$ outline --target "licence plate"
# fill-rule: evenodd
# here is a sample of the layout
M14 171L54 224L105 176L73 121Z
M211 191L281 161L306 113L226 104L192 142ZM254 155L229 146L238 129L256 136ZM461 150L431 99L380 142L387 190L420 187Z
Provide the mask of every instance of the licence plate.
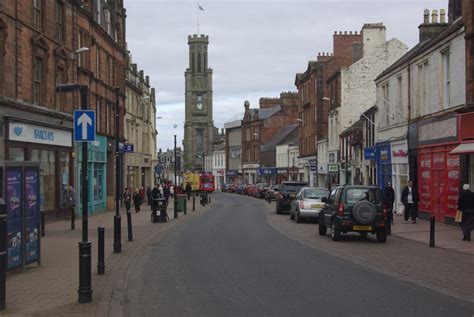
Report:
M353 226L353 230L369 231L372 231L372 226Z
M321 204L312 204L311 207L311 209L319 209L323 207L325 205Z

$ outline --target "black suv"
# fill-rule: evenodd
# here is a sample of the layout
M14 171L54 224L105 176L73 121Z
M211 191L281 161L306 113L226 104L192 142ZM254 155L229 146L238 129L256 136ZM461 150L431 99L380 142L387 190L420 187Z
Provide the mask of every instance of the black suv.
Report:
M344 185L332 189L328 199L323 200L326 204L320 213L319 224L319 235L326 235L327 229L330 226L332 240L337 241L341 239L341 233L354 232L358 232L365 238L368 233L375 234L378 242L385 242L387 238L387 232L385 226L385 219L387 216L387 212L384 208L382 191L377 186L362 186Z
M290 181L286 181L281 183L280 190L276 194L276 214L280 214L283 212L289 212L291 208L291 202L295 199L296 195L300 190L302 188L307 186L307 182Z

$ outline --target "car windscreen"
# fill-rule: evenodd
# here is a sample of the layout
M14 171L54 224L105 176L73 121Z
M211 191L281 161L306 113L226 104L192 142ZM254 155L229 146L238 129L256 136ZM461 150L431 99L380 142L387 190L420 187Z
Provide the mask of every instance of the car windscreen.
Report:
M283 184L281 188L281 192L286 193L294 193L298 192L301 188L305 186L304 184Z
M329 196L329 191L324 189L305 189L303 192L303 198L308 199L320 199L324 197L328 198L327 197Z
M380 204L382 201L382 197L381 192L379 189L375 188L348 188L346 194L346 203L350 204L354 204L360 201L365 200L375 204Z

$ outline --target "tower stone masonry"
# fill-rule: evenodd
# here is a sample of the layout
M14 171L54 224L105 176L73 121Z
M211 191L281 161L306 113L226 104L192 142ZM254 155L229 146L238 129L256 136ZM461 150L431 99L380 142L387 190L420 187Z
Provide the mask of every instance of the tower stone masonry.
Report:
M209 37L205 35L197 35L188 36L189 54L189 66L185 72L185 112L184 135L184 171L194 171L203 170L203 157L210 154L212 150L213 134L214 125L213 120L212 72L212 69L208 67L208 51Z

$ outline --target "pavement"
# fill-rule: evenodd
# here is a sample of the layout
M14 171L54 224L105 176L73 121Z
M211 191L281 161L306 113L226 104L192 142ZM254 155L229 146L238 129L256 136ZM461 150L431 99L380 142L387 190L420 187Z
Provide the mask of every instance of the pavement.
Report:
M455 251L472 255L474 255L474 242L470 241L462 241L463 235L459 225L456 226L435 222L435 247L437 247ZM392 225L392 235L406 239L423 243L429 245L430 235L430 222L419 218L415 224L410 221L406 223L404 221L403 216L394 215L394 225Z
M7 290L6 311L0 312L0 316L100 316L111 315L110 310L113 297L117 298L122 286L123 278L121 278L129 268L136 255L148 240L200 215L213 203L204 207L199 205L199 198L196 196L196 211L192 212L192 200L188 202L187 215L180 213L178 219L173 219L173 207L171 199L167 214L172 218L166 223L151 223L151 211L149 206L142 206L142 211L132 214L133 241L127 241L127 221L125 209L121 208L122 240L122 254L113 254L113 220L115 212L110 211L88 217L89 239L92 243L92 276L93 302L89 304L77 304L77 292L79 281L78 259L79 253L78 244L82 237L82 223L80 217L76 218L76 230L70 230L70 222L65 220L46 223L46 236L41 238L41 266L34 264L28 265L25 271L9 272L7 276ZM97 226L105 226L105 275L97 275Z
M413 249L423 257L430 253L449 252L443 249L431 249L421 244L398 238L391 239L385 244L377 243L373 238L363 239L358 235L337 243L316 234L317 226L313 223L296 224L287 216L270 213L266 202L248 197L218 193L209 211L160 237L153 238L142 251L132 270L128 272L123 304L116 315L133 316L383 316L472 316L474 312L474 303L444 294L436 289L417 285L416 279L406 280L353 262L351 250L369 250L373 255L370 259L371 263L386 265L385 258L391 261L399 257L398 263L420 264L417 258L407 258L402 255L406 249L410 255ZM307 231L311 240L322 244L325 248L320 249L301 243L301 239L281 234L287 230L297 235ZM326 251L336 249L347 253L342 257ZM440 263L448 261L453 269L453 258L440 258ZM274 221L283 226L281 233L272 225ZM439 273L433 264L424 271ZM462 270L467 269L460 259L458 264ZM470 255L455 253L459 256L472 259ZM468 274L463 277L472 276L472 264ZM419 273L414 269L414 278Z

